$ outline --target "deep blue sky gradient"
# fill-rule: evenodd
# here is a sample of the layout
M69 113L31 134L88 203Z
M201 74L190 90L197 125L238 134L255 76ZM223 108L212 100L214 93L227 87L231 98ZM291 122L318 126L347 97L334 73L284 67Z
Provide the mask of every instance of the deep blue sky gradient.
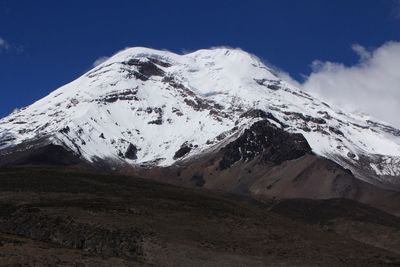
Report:
M357 56L351 49L352 44L357 43L372 48L377 47L390 40L400 41L400 2L396 0L249 0L238 1L232 0L173 1L159 0L140 1L118 0L109 1L79 0L60 1L40 0L0 0L0 37L6 39L12 46L6 51L0 52L0 117L5 116L15 108L27 105L39 99L60 86L74 79L91 68L92 63L101 56L108 56L128 46L143 46L160 49L167 49L178 53L216 46L239 47L258 56L289 73L298 80L311 72L310 64L314 59L342 62L349 65L357 62Z

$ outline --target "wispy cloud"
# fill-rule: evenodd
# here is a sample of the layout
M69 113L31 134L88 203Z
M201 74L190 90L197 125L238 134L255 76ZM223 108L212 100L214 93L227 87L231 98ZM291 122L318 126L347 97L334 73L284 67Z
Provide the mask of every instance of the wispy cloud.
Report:
M110 58L106 56L101 56L103 57L100 57L93 62L92 66L95 67L103 63L104 62Z
M352 47L353 51L356 52L359 57L361 62L364 62L370 59L372 55L373 54L364 47L359 44L353 44Z
M1 37L0 38L0 52L8 51L10 48L11 47L8 41Z
M24 47L21 45L13 43L11 43L7 40L4 38L0 36L0 53L6 52L7 53L11 52L13 53L20 54L24 52Z
M348 111L358 111L367 113L374 117L390 123L400 128L400 73L399 69L400 63L400 42L388 42L380 47L371 51L358 44L352 46L353 50L359 55L359 62L352 66L345 66L344 64L336 62L326 62L316 61L312 63L313 72L307 77L305 82L301 85L303 89L316 94L328 102L333 103L342 108Z

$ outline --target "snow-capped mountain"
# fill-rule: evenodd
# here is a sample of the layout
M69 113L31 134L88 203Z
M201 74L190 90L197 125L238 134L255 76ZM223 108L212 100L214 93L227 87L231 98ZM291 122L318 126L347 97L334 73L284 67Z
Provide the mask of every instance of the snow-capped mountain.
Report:
M257 58L241 50L220 48L203 50L183 55L144 48L131 48L120 52L74 81L56 90L39 101L0 120L0 155L4 158L16 151L22 151L45 144L60 145L87 162L95 162L100 159L135 166L170 166L179 161L195 158L206 153L212 153L234 140L258 121L268 121L272 126L289 133L295 133L303 135L314 153L327 158L350 170L358 179L387 186L398 186L400 182L400 130L376 121L365 115L345 114L279 78L272 69L265 65ZM240 151L244 156L246 151Z

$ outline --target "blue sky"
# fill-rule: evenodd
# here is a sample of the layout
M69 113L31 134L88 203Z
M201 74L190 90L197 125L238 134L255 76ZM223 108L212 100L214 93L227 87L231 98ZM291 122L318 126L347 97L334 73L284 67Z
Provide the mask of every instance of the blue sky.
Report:
M400 0L294 0L200 1L165 1L160 0L142 1L115 0L111 1L92 1L0 0L0 117L7 115L15 108L27 105L39 99L60 86L76 78L90 68L95 60L103 56L109 56L125 47L140 46L169 50L180 53L215 46L239 47L254 54L288 73L301 83L312 71L310 66L315 60L337 62L345 66L351 66L360 61L360 50L354 52L355 44L360 44L365 51L373 51L389 41L400 41Z

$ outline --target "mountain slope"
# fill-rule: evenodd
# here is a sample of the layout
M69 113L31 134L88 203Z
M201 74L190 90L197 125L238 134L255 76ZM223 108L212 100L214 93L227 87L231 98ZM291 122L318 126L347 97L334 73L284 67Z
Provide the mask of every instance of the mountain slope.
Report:
M350 169L357 178L382 187L396 190L400 189L400 131L382 123L375 122L365 115L344 114L282 80L257 58L241 50L229 49L217 49L201 50L184 55L144 48L130 48L119 53L74 81L58 89L43 99L0 120L0 165L32 162L30 158L26 159L26 151L35 151L33 158L43 155L42 146L54 146L68 154L77 156L71 162L81 161L90 164L105 162L114 166L171 166L182 160L188 160L215 153L242 136L257 122L264 121L286 133L303 135L313 153L334 161L343 167ZM246 151L240 151L238 155L243 161Z

